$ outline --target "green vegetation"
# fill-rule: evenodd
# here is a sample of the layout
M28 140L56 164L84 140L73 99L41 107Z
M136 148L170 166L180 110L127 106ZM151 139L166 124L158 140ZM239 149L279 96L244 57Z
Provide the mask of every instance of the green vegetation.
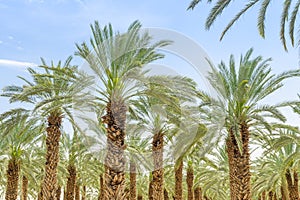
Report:
M11 110L0 115L0 174L0 191L4 191L1 197L7 200L25 199L54 200L62 199L71 200L126 200L148 199L155 200L180 199L197 200L230 200L270 199L295 200L299 199L298 177L299 173L300 144L298 128L285 124L286 118L280 108L289 107L299 115L300 101L296 99L274 105L266 103L265 99L283 87L286 80L300 76L300 70L287 71L277 75L272 73L269 59L264 60L262 56L254 57L252 48L237 60L231 54L228 65L222 62L216 67L211 63L211 71L206 78L217 93L217 97L210 95L208 91L200 90L194 80L184 76L151 75L144 66L165 56L157 49L172 44L167 39L155 43L149 32L141 32L141 24L135 20L124 33L115 32L110 24L101 28L98 22L91 26L92 36L89 43L76 44L77 50L75 54L86 61L95 75L93 78L71 64L71 56L63 65L61 62L48 64L43 60L40 66L28 69L29 79L18 77L24 82L23 86L6 86L1 94L12 103L18 102L21 108ZM87 109L96 116L97 122L85 118L89 128L83 126L77 119L75 109ZM263 154L255 158L251 157L252 145L258 145ZM212 16L211 23L222 11L218 11ZM64 125L67 120L72 128ZM191 8L200 1L194 1ZM91 136L90 130L97 134Z

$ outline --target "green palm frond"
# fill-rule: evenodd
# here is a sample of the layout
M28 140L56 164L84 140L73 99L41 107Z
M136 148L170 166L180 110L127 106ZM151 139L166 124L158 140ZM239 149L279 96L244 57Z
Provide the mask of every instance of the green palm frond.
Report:
M287 52L288 47L286 41L286 25L289 29L289 36L292 46L296 45L295 44L294 33L296 21L298 14L300 2L299 0L291 1L293 0L284 0L282 4L282 9L281 16L279 24L280 28L279 33L280 40L284 48ZM245 13L249 12L251 8L255 7L259 2L260 4L257 19L257 28L259 33L261 37L265 38L265 24L267 12L270 8L271 0L249 0L245 1L245 5L235 15L225 27L221 33L220 40L222 40L228 31ZM215 22L218 16L219 18L223 12L233 0L217 0L213 5L206 19L205 25L206 29L210 29L210 28ZM187 9L192 11L196 6L202 2L201 0L193 0L190 4ZM213 0L208 0L206 4L210 4Z

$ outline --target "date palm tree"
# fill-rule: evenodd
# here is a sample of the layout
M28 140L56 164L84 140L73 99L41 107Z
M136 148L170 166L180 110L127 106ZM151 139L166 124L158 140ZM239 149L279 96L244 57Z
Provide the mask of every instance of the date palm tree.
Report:
M260 56L252 59L251 57L253 50L251 49L243 56L241 57L237 67L233 55L230 58L228 67L223 62L216 68L212 66L212 71L208 78L211 85L217 91L219 98L217 99L203 93L199 94L203 101L203 106L209 105L214 109L222 109L225 116L224 130L227 132L226 145L229 163L230 184L231 200L242 199L244 200L251 199L251 184L249 140L251 135L255 129L266 129L270 131L271 124L266 120L266 116L281 121L285 121L286 119L279 110L279 107L291 104L293 102L286 102L274 105L263 104L260 102L283 86L283 81L289 78L299 76L300 70L295 70L284 72L276 76L272 74L269 65L270 59L265 60Z
M66 183L66 200L75 200L75 192L76 186L82 189L92 185L88 182L93 178L93 176L96 181L97 179L95 175L98 170L91 169L91 165L98 166L94 162L93 155L89 151L88 142L84 141L87 139L83 135L78 132L74 126L72 135L66 133L62 135L60 150L61 156L61 163L68 175Z
M104 200L120 199L119 195L124 195L125 175L125 163L124 150L126 149L125 138L126 112L127 112L128 100L134 96L144 94L136 89L141 86L136 84L143 74L142 70L145 65L155 60L162 58L162 54L156 52L157 48L167 45L169 41L160 41L156 43L152 43L152 39L148 32L141 32L141 25L137 20L131 24L126 32L122 34L114 31L111 24L102 29L98 22L91 26L93 36L90 41L91 49L85 42L80 45L77 44L77 54L88 62L89 66L96 75L102 85L98 87L97 99L105 105L106 113L102 118L103 122L106 126L107 140L107 153L105 159L105 166L104 183L105 191Z
M28 156L30 147L39 141L43 128L42 126L38 126L36 120L30 119L27 111L23 109L14 109L4 113L0 117L2 122L1 126L4 128L2 128L1 139L2 137L1 147L3 156L8 157L7 175L7 179L5 199L8 200L16 200L18 195L18 188L20 177L22 174L22 160L26 161L25 157ZM26 183L26 179L22 178L25 185ZM23 195L24 194L24 190L22 190ZM28 188L22 188L26 190Z
M281 184L280 188L282 192L282 196L284 196L287 200L287 194L290 199L300 199L299 194L298 179L300 154L299 153L299 140L298 136L299 132L298 128L288 127L290 129L277 128L274 132L275 137L271 141L271 147L276 152L271 152L276 155L274 155L274 161L277 165L275 167L279 165L281 170L276 171L281 172L273 176L281 179ZM272 164L271 160L269 163Z
M230 199L229 186L229 174L228 157L226 151L225 146L219 147L213 149L209 154L209 155L197 163L201 163L199 165L195 165L195 184L196 188L201 188L201 193L197 195L201 195L201 200L205 196L214 199Z
M155 96L141 97L136 100L131 108L132 111L141 125L145 127L145 133L148 133L152 135L152 145L151 143L152 151L152 160L153 164L149 191L151 191L150 199L163 199L164 195L164 169L163 162L167 158L163 158L164 146L167 140L170 140L172 126L173 128L172 121L175 121L175 118L180 121L183 117L182 110L179 105L184 102L193 102L193 94L196 94L195 83L191 80L189 78L177 76L173 77L169 76L154 76L150 77L152 85L150 87L151 89L161 93L159 96Z
M288 32L291 43L294 47L295 43L295 28L300 2L299 0L286 0L282 2L282 7L280 23L280 39L282 43L285 50L287 50L286 39L286 28L289 28ZM221 35L220 40L222 40L224 36L227 32L240 18L242 16L249 10L254 7L260 4L259 9L257 20L257 27L260 35L264 38L265 36L265 26L266 14L268 9L272 2L271 0L247 0L244 6L233 18L224 29ZM221 16L222 12L234 1L231 0L216 0L206 20L205 25L206 29L210 29L213 23L216 21L217 17ZM189 5L188 9L194 9L202 0L193 0ZM211 0L206 1L209 3L214 2Z
M57 167L59 160L59 142L61 134L62 118L70 119L68 120L73 123L73 119L71 111L72 107L75 103L82 102L84 96L82 92L85 87L89 83L88 78L78 73L76 66L71 66L70 63L72 58L70 56L63 65L60 61L55 66L53 61L49 67L42 58L42 63L36 71L32 68L28 68L28 72L33 80L32 82L22 77L18 77L26 83L23 87L13 86L4 87L4 93L1 95L10 97L10 102L14 102L18 101L21 102L32 103L34 107L32 111L33 115L40 117L40 120L47 118L47 126L46 130L47 134L46 139L46 146L47 150L46 155L46 160L43 180L41 194L42 199L56 199L57 179Z
M127 135L126 139L128 142L128 146L126 154L127 154L129 162L129 177L130 181L129 190L129 200L137 200L138 193L137 184L137 176L141 175L143 173L147 170L147 166L149 166L149 163L147 163L147 158L149 154L148 148L149 144L149 137L143 138L141 137L145 130L144 127L136 123L131 123L133 124L127 124L128 135ZM129 118L130 120L130 115Z

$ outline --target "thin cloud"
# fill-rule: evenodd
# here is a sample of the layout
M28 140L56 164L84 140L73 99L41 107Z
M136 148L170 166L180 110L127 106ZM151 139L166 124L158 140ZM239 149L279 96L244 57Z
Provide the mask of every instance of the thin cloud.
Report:
M38 65L34 63L26 62L18 61L14 60L0 59L0 66L3 67L16 67L21 68L34 67Z

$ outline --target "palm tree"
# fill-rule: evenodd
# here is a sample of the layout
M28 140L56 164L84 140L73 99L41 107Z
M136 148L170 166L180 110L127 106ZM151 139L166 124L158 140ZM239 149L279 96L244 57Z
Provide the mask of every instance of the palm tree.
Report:
M39 68L40 70L44 70L44 72L39 72L31 68L27 69L33 79L33 83L24 78L20 77L25 83L24 87L11 86L5 87L3 96L7 96L10 97L10 102L20 101L34 104L33 115L40 114L41 118L47 117L47 124L46 133L47 131L46 144L47 151L46 153L45 174L43 180L41 192L41 197L44 199L56 199L57 179L57 167L59 160L59 142L61 134L61 127L64 116L72 122L73 120L70 110L77 100L79 102L83 101L82 90L86 87L85 83L89 83L88 79L77 73L77 68L70 65L72 57L69 57L64 64L64 65L60 62L55 66L52 61L51 66L47 65L43 59L42 64Z
M126 139L128 142L128 146L127 150L128 156L128 160L130 160L129 165L130 186L129 187L129 200L136 200L137 198L137 174L141 173L146 168L147 164L144 159L145 155L148 153L147 149L149 142L149 138L142 138L142 134L145 132L144 127L137 124L127 124L128 135L127 135ZM132 121L134 120L129 120Z
M194 173L193 164L192 162L188 162L187 170L186 175L186 180L188 192L188 198L186 199L190 200L194 200L194 193L193 189L194 185Z
M295 41L294 42L295 28L295 24L298 14L300 4L299 0L294 1L290 0L286 0L283 4L281 15L280 24L280 39L282 43L285 50L287 50L286 39L286 27L288 22L289 31L288 31L291 43L294 47ZM271 0L250 0L245 3L245 5L233 18L224 29L221 35L220 40L222 40L224 36L227 32L240 18L244 14L253 7L260 3L260 7L257 20L257 27L260 35L264 38L265 36L265 23L267 10L271 4ZM212 25L216 21L217 17L221 15L225 8L229 6L233 1L231 0L218 0L211 9L206 21L205 25L206 29L210 29ZM202 0L193 0L189 5L188 9L194 9ZM210 3L213 1L209 0L208 2Z
M124 150L126 149L125 138L125 132L127 105L129 99L142 92L136 90L139 86L135 84L142 75L141 69L145 65L164 56L156 51L157 48L170 44L166 41L160 41L151 45L152 40L149 34L141 32L141 25L138 21L134 21L129 27L126 33L122 34L113 31L112 25L108 25L101 29L98 22L91 26L93 37L90 41L92 48L89 48L87 44L83 43L77 46L78 51L75 53L85 59L104 87L100 87L98 99L105 104L106 114L102 116L103 122L106 126L107 136L107 153L105 159L105 164L104 185L105 189L104 200L121 199L119 196L124 194L125 177L125 163Z
M30 119L27 111L23 109L14 109L2 114L0 117L2 122L1 126L3 127L1 136L2 140L1 146L2 152L8 156L7 177L7 182L5 198L7 200L16 200L18 195L18 186L19 178L21 174L21 164L25 156L28 156L29 151L28 149L37 142L39 141L39 136L43 128L38 126L37 125L35 120ZM27 190L26 185L28 185L28 179L23 177L23 184L22 191L23 197L27 197L26 190ZM27 184L25 183L27 179Z
M249 141L251 133L256 129L260 129L264 128L270 131L271 125L266 121L266 117L282 121L285 121L285 118L277 108L288 105L292 102L287 102L275 105L264 105L259 102L283 86L283 80L300 75L300 71L296 70L285 72L276 76L271 73L271 69L268 65L269 59L263 60L261 56L251 59L252 51L254 50L250 49L245 56L241 56L238 70L233 56L230 57L229 68L223 62L216 68L212 66L212 71L208 78L210 83L219 95L219 99L215 99L209 95L202 93L199 95L203 101L203 106L210 105L212 109L219 109L223 111L225 118L224 129L227 133L226 145L229 163L230 185L231 199L251 199L251 187L250 180L251 176L250 169L250 160Z
M218 147L213 149L202 161L198 161L199 165L195 165L195 185L198 189L197 194L200 199L205 196L214 199L230 199L229 188L229 173L228 158L225 146L221 146L223 147ZM194 160L197 160L196 155Z
M283 129L281 128L274 131L278 132L277 137L272 140L272 148L276 150L275 155L277 157L273 160L281 161L281 173L276 175L277 178L280 174L282 184L281 187L282 191L284 191L286 196L286 189L288 192L290 199L300 199L299 194L298 180L299 162L300 155L299 152L299 141L298 137L299 131L297 128Z

